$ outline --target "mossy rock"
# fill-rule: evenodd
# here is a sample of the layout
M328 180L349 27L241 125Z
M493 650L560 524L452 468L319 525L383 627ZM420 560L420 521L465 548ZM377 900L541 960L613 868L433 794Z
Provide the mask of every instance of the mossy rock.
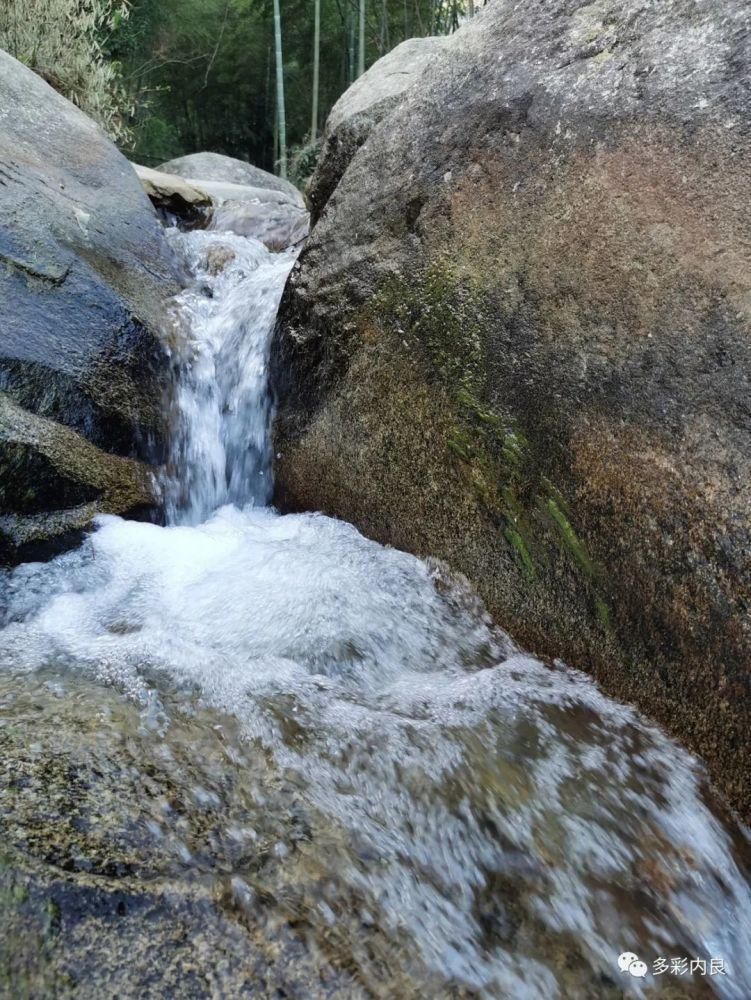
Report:
M751 724L751 458L748 381L751 364L751 263L748 250L748 193L751 182L751 108L748 91L747 10L742 0L723 0L698 12L692 0L667 0L657 9L634 0L610 0L583 8L533 0L513 8L491 4L458 33L350 162L290 278L272 355L276 393L277 500L284 509L316 509L350 520L378 540L446 560L471 579L499 622L530 649L590 670L611 695L637 704L704 757L718 785L745 816L751 815L751 761L741 751Z
M0 562L16 562L23 558L51 551L79 536L97 514L146 512L157 505L158 493L153 475L147 466L135 460L109 454L96 447L78 433L51 420L32 414L18 406L4 393L0 392Z

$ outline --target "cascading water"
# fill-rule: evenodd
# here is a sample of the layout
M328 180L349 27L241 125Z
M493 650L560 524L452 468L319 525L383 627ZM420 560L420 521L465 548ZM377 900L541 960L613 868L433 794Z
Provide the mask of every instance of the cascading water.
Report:
M553 669L524 654L490 622L468 588L440 567L370 542L350 526L319 515L280 516L270 508L269 407L266 373L271 327L292 256L269 254L259 243L222 234L173 234L196 279L177 305L189 332L182 354L168 528L105 517L83 547L46 565L26 564L5 579L0 659L7 677L87 677L120 690L139 705L143 728L127 738L161 760L173 734L200 710L220 712L237 720L236 742L222 728L223 763L193 782L195 808L214 810L210 854L198 835L189 843L185 815L143 804L142 830L173 855L181 879L229 879L235 897L272 936L284 921L297 928L310 954L334 956L339 968L354 969L352 996L616 997L672 989L672 996L751 996L751 891L744 869L747 835L716 810L697 762L634 712L604 697L590 679L559 664ZM724 963L724 975L653 973L654 961L676 957ZM633 952L647 963L644 979L618 968L621 952ZM206 738L195 724L196 748Z
M268 429L270 403L267 372L270 335L284 285L296 255L289 253L271 254L260 242L226 233L220 236L202 231L184 234L172 229L170 235L197 281L183 293L177 305L191 334L180 350L182 372L177 391L178 425L173 448L173 479L168 488L168 517L173 522L198 524L221 506L228 503L266 505L271 499L270 451Z

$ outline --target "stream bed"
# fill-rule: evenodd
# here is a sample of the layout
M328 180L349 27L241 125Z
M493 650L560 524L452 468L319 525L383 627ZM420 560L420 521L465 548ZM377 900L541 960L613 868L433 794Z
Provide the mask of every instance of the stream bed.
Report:
M26 564L0 578L0 893L6 916L0 951L0 989L10 996L331 997L750 997L751 993L751 892L748 835L713 797L700 763L630 708L607 699L582 672L531 658L491 621L469 586L445 566L372 543L347 524L314 513L281 516L272 508L268 350L278 304L294 255L269 253L260 243L224 233L170 234L195 279L176 305L180 327L173 455L163 483L169 522L164 526L105 517L80 547L45 564ZM657 971L674 958L687 958L686 971Z

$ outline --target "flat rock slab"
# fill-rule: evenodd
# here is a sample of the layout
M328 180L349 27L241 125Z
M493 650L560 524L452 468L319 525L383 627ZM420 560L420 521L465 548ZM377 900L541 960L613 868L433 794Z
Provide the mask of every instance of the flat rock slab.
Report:
M304 201L300 192L293 184L286 180L244 161L212 152L200 152L179 157L161 165L158 170L188 178L202 178L208 181L224 182L282 192L291 200L304 208Z
M286 191L242 184L227 181L186 178L134 165L134 169L153 203L168 214L172 213L185 222L203 225L212 230L230 232L242 236L258 239L274 252L281 251L302 241L309 231L309 215L298 199L291 199Z
M133 163L132 165L146 193L151 200L161 206L186 209L198 209L209 206L211 202L211 196L205 191L197 187L187 180L176 175L167 173Z

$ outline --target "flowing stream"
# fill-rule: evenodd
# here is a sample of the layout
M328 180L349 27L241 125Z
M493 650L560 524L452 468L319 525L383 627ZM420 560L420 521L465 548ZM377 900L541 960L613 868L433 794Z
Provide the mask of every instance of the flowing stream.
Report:
M172 232L170 236L195 278L178 303L183 330L166 527L106 517L80 548L44 564L23 564L0 583L0 663L6 684L17 685L0 708L20 705L19 684L54 690L58 720L97 702L96 688L112 690L124 707L91 712L93 729L115 734L115 717L135 711L127 736L144 799L129 812L129 830L166 857L170 877L228 889L234 909L271 937L290 926L308 954L346 975L343 996L514 997L716 996L746 1000L751 994L751 890L747 874L748 836L712 799L699 763L631 709L606 698L588 677L561 664L547 666L523 652L491 622L468 587L442 566L367 541L350 525L315 514L281 516L272 508L267 361L275 313L294 256L270 253L257 241L222 234ZM156 764L182 785L182 810L155 807L149 792ZM724 972L654 973L654 962L675 957L724 963ZM631 951L648 966L644 977L619 969L619 954ZM80 682L90 694L65 708L70 686ZM181 996L230 995L197 987ZM117 778L124 800L132 775ZM193 814L211 815L211 824L197 825Z

